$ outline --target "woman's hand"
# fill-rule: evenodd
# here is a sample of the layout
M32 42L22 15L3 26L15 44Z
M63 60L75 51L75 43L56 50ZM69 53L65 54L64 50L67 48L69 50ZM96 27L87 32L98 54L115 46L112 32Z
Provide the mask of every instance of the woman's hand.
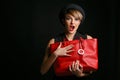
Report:
M70 54L66 54L75 50L71 49L73 48L73 45L69 45L65 47L61 48L62 43L60 42L59 46L58 47L53 53L54 55L59 56L72 56Z
M74 61L73 61L72 65L69 65L69 69L72 73L78 77L83 77L88 75L92 73L93 72L87 73L83 73L83 68L81 64L80 65L78 60Z

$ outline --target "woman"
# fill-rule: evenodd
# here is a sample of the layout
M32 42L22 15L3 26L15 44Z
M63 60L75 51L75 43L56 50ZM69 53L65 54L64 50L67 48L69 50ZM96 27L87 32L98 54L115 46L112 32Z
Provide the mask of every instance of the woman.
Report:
M87 39L91 39L92 37L88 35L83 35L81 34L77 31L81 23L83 23L83 22L85 18L85 14L83 9L79 6L75 4L70 4L66 6L60 11L59 18L64 27L65 30L64 33L61 34L55 37L50 40L46 49L46 51L43 62L41 66L41 67L40 71L43 76L50 68L51 68L55 61L59 56L71 56L71 55L67 53L71 52L75 50L72 50L73 45L69 45L65 47L61 48L61 43L58 47L50 56L50 54L49 47L50 49L50 44L52 44L56 42L60 42L64 40L67 41L76 40L74 39L79 39L79 37L81 37ZM78 60L74 61L73 61L72 65L69 65L69 71L73 73L74 77L76 76L76 78L88 76L91 72L89 73L83 73L83 69L81 65L80 65ZM72 79L71 77L68 78Z

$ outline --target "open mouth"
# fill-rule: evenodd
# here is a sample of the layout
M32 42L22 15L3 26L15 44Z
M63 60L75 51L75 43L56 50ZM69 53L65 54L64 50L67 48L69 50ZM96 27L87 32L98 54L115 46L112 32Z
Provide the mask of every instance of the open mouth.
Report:
M70 31L73 31L75 27L76 26L70 26Z

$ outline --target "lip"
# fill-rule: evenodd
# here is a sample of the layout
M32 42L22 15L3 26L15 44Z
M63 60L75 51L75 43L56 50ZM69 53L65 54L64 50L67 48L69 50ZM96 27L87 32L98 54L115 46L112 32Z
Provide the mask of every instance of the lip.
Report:
M70 31L73 31L75 28L75 26L71 25L69 28Z

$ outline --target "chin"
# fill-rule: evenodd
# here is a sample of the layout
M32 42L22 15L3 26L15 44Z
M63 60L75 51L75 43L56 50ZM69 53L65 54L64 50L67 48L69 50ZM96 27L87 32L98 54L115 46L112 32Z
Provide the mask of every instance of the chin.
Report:
M68 31L69 34L73 34L77 31Z

